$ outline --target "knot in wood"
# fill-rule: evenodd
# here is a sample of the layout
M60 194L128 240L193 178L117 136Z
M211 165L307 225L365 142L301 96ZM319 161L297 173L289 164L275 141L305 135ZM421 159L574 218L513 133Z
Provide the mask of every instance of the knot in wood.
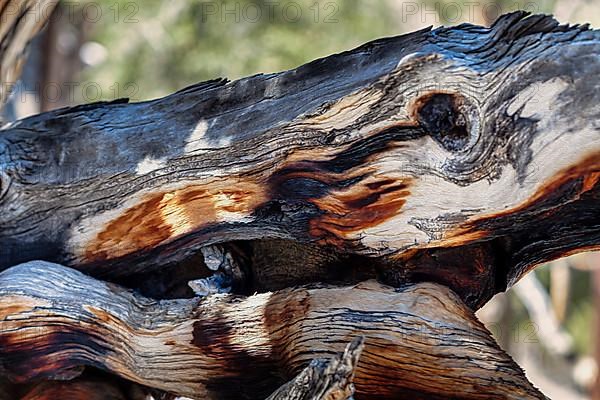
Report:
M452 151L459 151L464 149L469 141L469 134L470 130L469 123L465 110L465 101L463 97L457 94L439 93L433 93L422 96L417 102L417 119L419 124L424 130L428 134L446 149Z

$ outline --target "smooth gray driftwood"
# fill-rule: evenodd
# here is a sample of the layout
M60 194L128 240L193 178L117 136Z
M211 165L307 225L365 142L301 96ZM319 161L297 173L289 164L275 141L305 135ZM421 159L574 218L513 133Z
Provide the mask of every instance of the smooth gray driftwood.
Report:
M469 25L421 31L371 42L351 51L321 59L287 72L249 77L233 82L215 80L195 85L161 99L129 105L126 100L63 109L22 120L0 131L0 269L33 259L52 260L112 280L177 264L208 245L236 246L255 279L248 291L276 289L304 282L338 280L348 282L375 277L394 286L412 282L435 281L451 287L469 305L476 308L539 263L574 252L598 248L600 241L600 137L598 121L600 106L600 32L584 26L562 26L548 16L518 12L501 17L491 28ZM309 267L293 263L309 256Z

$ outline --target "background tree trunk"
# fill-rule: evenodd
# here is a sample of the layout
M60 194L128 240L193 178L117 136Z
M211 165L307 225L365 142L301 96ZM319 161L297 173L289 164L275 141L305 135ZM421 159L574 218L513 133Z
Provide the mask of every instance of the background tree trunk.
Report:
M27 46L33 37L41 28L50 16L58 1L54 0L0 0L0 110L4 104L19 76L24 62Z

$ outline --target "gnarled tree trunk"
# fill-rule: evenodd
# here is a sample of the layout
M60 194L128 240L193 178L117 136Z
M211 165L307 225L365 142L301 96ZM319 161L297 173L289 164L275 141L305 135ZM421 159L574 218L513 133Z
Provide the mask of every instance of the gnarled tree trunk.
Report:
M376 277L391 285L430 280L449 286L474 308L541 262L580 250L596 248L600 242L599 218L600 138L597 125L600 34L583 26L559 26L551 17L514 13L499 19L490 29L465 25L385 39L278 74L259 75L234 82L217 80L190 87L165 98L138 104L94 104L42 114L19 122L0 133L0 241L0 268L36 258L65 264L108 279L159 269L186 259L206 245L244 241L255 277L268 277L255 283L262 291L335 277L348 281ZM314 256L304 274L296 264L286 267L275 259L292 245Z
M550 17L515 13L501 17L491 28L462 25L384 39L277 74L259 75L232 82L217 80L195 85L158 100L134 104L121 100L58 110L19 121L0 130L0 348L0 374L22 383L35 379L72 379L86 367L100 368L144 385L193 398L264 398L279 389L283 393L314 374L309 365L335 364L352 338L364 336L364 347L354 369L354 378L342 377L332 396L345 396L355 386L357 398L466 398L543 398L471 313L494 294L502 291L539 263L571 253L600 247L600 133L597 122L600 111L600 33L585 26L562 26ZM193 297L187 281L196 293L210 296Z

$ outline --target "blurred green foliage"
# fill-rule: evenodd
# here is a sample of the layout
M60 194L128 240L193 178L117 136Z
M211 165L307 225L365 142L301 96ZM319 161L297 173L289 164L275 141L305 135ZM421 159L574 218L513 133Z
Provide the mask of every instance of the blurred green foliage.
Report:
M570 293L567 313L564 323L564 327L574 340L574 350L579 355L591 354L594 349L594 342L593 331L590 326L590 322L594 320L594 307L592 293L592 280L590 271L583 271L571 268L570 272L571 276L570 283ZM520 303L514 295L512 304L515 311L513 318L521 324L525 324L531 322L524 307ZM549 292L550 290L550 269L553 264L547 264L536 269L535 272L539 280Z
M272 72L292 68L313 59L352 48L364 42L383 36L402 33L387 0L370 2L358 0L330 1L300 0L275 2L261 0L191 1L169 1L149 0L142 2L102 0L98 3L104 15L92 25L91 39L104 45L109 51L109 58L101 65L85 70L83 80L93 80L106 89L118 81L122 88L129 83L135 83L139 89L135 97L141 99L161 96L190 84L218 77L236 78L261 72ZM113 91L105 91L107 98Z
M594 308L592 292L592 279L590 271L584 271L572 270L571 293L569 304L569 309L566 317L565 326L568 331L573 337L575 344L575 349L578 354L592 354L595 346L595 340L590 324L594 319Z

